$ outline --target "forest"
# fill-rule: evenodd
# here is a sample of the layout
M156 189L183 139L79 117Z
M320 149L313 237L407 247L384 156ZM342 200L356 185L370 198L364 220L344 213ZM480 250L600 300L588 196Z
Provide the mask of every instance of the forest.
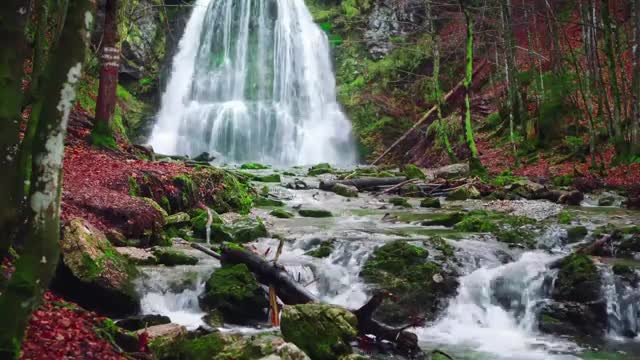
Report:
M159 360L342 359L637 359L640 352L640 0L2 0L0 10L0 170L0 359L155 359Z

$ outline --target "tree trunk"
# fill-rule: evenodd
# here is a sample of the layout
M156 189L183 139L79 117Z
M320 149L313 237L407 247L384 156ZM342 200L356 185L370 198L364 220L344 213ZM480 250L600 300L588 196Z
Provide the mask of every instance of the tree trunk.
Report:
M90 37L92 18L92 0L75 0L70 3L60 43L65 45L55 49L46 68L49 78L44 88L47 100L43 105L32 151L33 156L32 181L30 192L28 229L24 249L15 265L16 269L0 299L0 351L0 359L12 359L18 357L24 332L32 311L39 306L43 293L47 288L57 264L59 253L58 243L60 234L59 216L64 142L69 115L75 104L75 86L80 77L86 49Z
M3 172L0 178L0 232L2 236L0 243L0 259L4 257L10 245L11 235L18 222L18 208L19 200L16 195L15 189L18 182L17 165L17 154L20 141L19 135L20 127L22 121L21 112L23 101L22 82L24 61L27 54L27 45L25 35L25 29L28 19L29 0L1 0L0 5L0 37L3 41L3 45L0 51L0 121L2 128L0 135L0 168Z
M582 93L589 121L589 148L591 157L592 167L596 167L595 148L595 142L596 138L595 127L593 116L593 108L591 87L593 83L593 77L591 73L591 68L590 64L592 63L591 55L593 55L591 39L592 40L590 22L590 10L588 4L583 4L581 1L579 5L581 15L583 47L585 52L587 63L584 70L584 75L585 81L581 81L583 90ZM579 74L578 69L575 71Z
M622 120L621 116L622 112L621 106L621 96L617 76L617 63L614 51L614 39L612 35L612 25L609 7L609 0L601 0L601 13L604 27L603 36L609 74L609 81L614 102L613 107L613 116L612 123L614 142L618 155L622 155L625 153L622 126Z
M475 142L471 120L471 104L470 95L473 78L473 18L464 4L464 0L458 0L464 14L466 22L467 41L466 50L466 64L464 85L465 109L463 117L464 121L465 136L466 142L470 152L470 156L469 160L470 164L470 171L473 173L479 173L486 172L480 161L478 151Z
M373 188L382 186L395 185L400 184L408 179L405 177L367 177L363 178L342 180L338 180L320 181L319 187L321 190L330 191L332 190L334 185L339 184L354 186L360 190L369 188Z
M111 121L115 111L117 91L120 51L117 47L118 38L117 21L117 16L118 0L107 0L105 8L105 19L101 50L101 65L98 95L96 105L94 131L103 136L113 136Z
M516 75L515 56L512 28L511 15L511 4L510 0L501 0L501 13L503 40L505 55L505 73L507 92L507 107L509 114L509 124L510 138L515 165L518 166L517 148L514 131L514 124L519 122L520 118L518 100L518 84Z
M640 49L638 48L640 45L640 0L633 0L634 36L634 40L632 48L633 52L633 66L632 75L633 79L632 84L632 108L631 131L631 154L636 156L640 155Z

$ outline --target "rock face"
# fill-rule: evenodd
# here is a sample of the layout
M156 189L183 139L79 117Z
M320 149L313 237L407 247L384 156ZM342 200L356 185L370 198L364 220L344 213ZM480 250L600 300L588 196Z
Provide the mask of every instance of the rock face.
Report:
M213 273L206 284L205 291L200 300L202 306L208 309L218 309L226 322L242 324L266 320L266 313L265 309L269 306L265 293L245 264L238 264L233 266L224 266Z
M390 52L393 48L392 38L402 35L408 34L416 31L424 18L424 7L420 5L417 1L408 1L399 6L398 4L390 0L376 2L369 16L368 26L365 35L370 55L373 59L380 59Z
M281 329L284 339L295 344L313 359L322 360L329 360L336 359L351 352L350 342L355 339L357 332L357 320L354 314L343 308L337 306L324 304L304 304L292 306L285 306L282 313L281 324Z
M134 290L133 281L138 272L124 256L120 255L106 238L104 234L84 220L79 218L71 221L64 229L64 235L60 242L62 258L51 286L57 291L86 308L114 316L120 316L130 314L137 311L139 307L139 298Z
M169 324L171 321L169 317L160 315L151 314L149 315L143 315L133 316L116 322L116 325L126 330L133 331L141 329L148 327L159 325Z
M546 304L540 312L539 325L541 331L566 335L602 335L607 324L606 302L601 298L601 281L599 273L595 265L588 255L572 254L562 260L552 292L553 302Z
M420 313L425 314L431 319L435 318L437 314L446 304L446 299L455 294L458 284L457 280L454 275L444 270L440 264L431 259L428 250L411 244L405 241L392 241L375 250L365 263L360 275L369 283L391 292L398 297L396 301L383 303L373 317L391 325L402 325L414 314ZM450 257L451 252L447 252Z

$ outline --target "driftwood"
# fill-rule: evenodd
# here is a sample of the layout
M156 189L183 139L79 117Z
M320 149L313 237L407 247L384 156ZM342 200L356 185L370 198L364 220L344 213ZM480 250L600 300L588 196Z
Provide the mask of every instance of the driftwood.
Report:
M191 243L192 247L218 259L224 264L245 264L251 272L255 274L258 281L264 284L275 288L280 299L287 305L292 305L319 302L317 298L306 289L304 285L297 282L283 267L272 262L253 252L237 247L224 246L219 254L199 244ZM395 344L397 352L412 357L420 356L422 352L418 344L418 339L415 334L406 330L415 324L395 329L372 318L374 312L390 294L385 292L378 292L364 305L356 310L352 310L358 321L358 330L361 335L373 334L378 341L386 340Z
M405 177L362 177L364 178L351 179L339 180L321 181L319 185L319 189L327 191L331 191L334 185L339 184L351 186L354 186L360 190L370 188L378 187L383 186L396 185L406 181L408 179Z

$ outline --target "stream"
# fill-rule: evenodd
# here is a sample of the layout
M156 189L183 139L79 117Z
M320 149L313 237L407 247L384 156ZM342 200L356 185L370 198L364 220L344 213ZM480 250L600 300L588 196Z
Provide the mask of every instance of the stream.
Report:
M616 282L608 264L600 264L603 281L603 296L607 301L609 332L605 340L593 345L578 344L567 338L542 334L537 330L537 313L548 298L556 271L548 268L550 263L568 253L571 249L562 245L566 227L552 222L538 236L538 245L546 249L527 251L516 248L511 249L488 234L465 234L441 227L427 227L408 222L382 220L390 215L408 215L417 219L422 215L461 209L477 209L492 206L490 201L476 200L443 202L443 209L426 209L418 207L418 199L410 199L413 209L399 209L387 203L388 196L363 193L357 198L346 198L317 189L291 190L280 184L255 184L269 187L270 193L286 201L286 210L295 212L298 207L328 209L335 215L331 218L303 218L279 219L269 215L271 208L254 208L251 215L263 218L272 236L251 243L260 253L277 247L280 237L287 239L279 261L296 278L323 301L356 309L367 301L372 289L358 276L361 268L374 249L390 241L403 239L420 246L422 240L434 234L440 235L455 248L460 285L456 295L448 300L448 305L438 318L415 330L425 349L443 348L457 359L629 359L640 357L640 341L624 338L620 332L631 327L634 331L640 323L638 312L640 291ZM185 246L185 251L201 260L198 265L169 268L151 266L142 268L146 275L139 288L145 294L142 303L143 312L167 315L174 322L193 329L204 324L200 318L205 314L199 309L197 297L203 290L206 279L219 265L218 261ZM588 206L570 208L577 220L591 229L606 223L631 224L639 222L640 214L613 207L600 208ZM537 219L557 214L561 207L548 202L532 201L513 201L513 207ZM324 259L304 255L309 250L327 239L335 239L332 254ZM317 186L319 178L303 177L307 169L293 168L294 172L311 187ZM224 325L226 331L254 332L261 330ZM292 182L295 177L283 176L282 183ZM607 350L605 355L594 354L593 349ZM261 170L254 173L265 174L271 170ZM499 279L502 286L494 286Z

